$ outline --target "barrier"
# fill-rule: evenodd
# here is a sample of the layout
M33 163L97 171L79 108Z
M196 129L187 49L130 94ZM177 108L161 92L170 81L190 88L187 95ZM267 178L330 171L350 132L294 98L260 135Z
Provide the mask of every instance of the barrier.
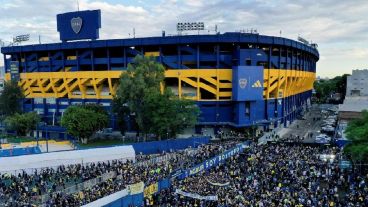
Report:
M160 153L164 151L167 152L183 149L190 147L197 147L203 144L207 144L209 143L210 137L194 137L192 138L180 139L170 140L158 141L148 142L136 143L132 144L136 154L153 154Z
M121 207L140 206L144 206L144 198L159 192L162 190L170 187L171 183L169 179L163 179L144 188L144 191L142 186L144 186L143 182L137 183L129 186L125 189L90 203L83 206L84 207L92 207L96 206L111 207Z
M85 205L82 207L93 207L97 206L110 207L122 207L139 206L143 206L143 194L144 184L145 183L142 182L134 184L128 186L127 188L123 190L110 195Z
M7 157L16 156L25 155L36 154L40 154L41 152L40 148L36 146L34 147L29 147L19 148L1 149L0 152L0 157Z
M32 173L33 169L49 167L56 167L62 165L79 164L112 160L124 159L128 160L135 160L135 155L133 147L130 145L125 145L127 146L122 146L106 148L101 148L81 150L66 151L46 153L12 157L3 157L0 161L0 172L2 173L7 172L24 171L28 173ZM9 165L10 162L13 165Z
M337 139L335 142L336 145L340 148L342 148L346 145L351 143L351 140L343 139Z
M155 194L165 189L170 188L171 184L171 179L175 179L177 176L179 179L183 179L186 177L191 176L203 170L206 170L216 166L223 162L227 159L240 153L252 143L249 141L241 143L219 155L207 160L200 164L188 169L173 176L169 178L164 179L157 182L149 185L145 187L142 193L137 193L142 191L134 190L135 195L127 194L122 193L128 191L131 187L105 197L83 206L84 207L100 206L107 207L117 207L142 206L145 198ZM187 196L200 199L209 200L217 200L217 196L201 196L194 194L187 193L179 190L177 193L184 194ZM163 156L157 160L161 160L160 161L165 159L168 157ZM118 199L117 195L124 195L119 198ZM216 186L220 184L215 183Z
M147 166L157 163L157 164L160 163L169 161L169 160L177 157L178 155L175 153L169 153L171 154L167 154L160 156L155 157L148 160L143 161L139 162L136 163L137 166Z
M211 168L219 165L227 159L236 155L242 152L244 149L249 143L248 144L242 143L244 144L239 144L234 147L235 148L230 149L219 155L207 160L202 163L195 166L182 172L181 174L177 175L178 179L183 180L181 179L185 179L185 178L196 174L200 172Z
M50 144L61 145L72 145L72 143L70 141L66 140L62 141L58 141L51 139L47 141L46 140L42 140L38 141L38 145L45 145L46 143ZM37 145L37 141L29 141L27 142L20 142L19 145L23 147L32 147ZM12 148L13 146L13 145L8 143L6 144L1 144L1 148L5 149Z

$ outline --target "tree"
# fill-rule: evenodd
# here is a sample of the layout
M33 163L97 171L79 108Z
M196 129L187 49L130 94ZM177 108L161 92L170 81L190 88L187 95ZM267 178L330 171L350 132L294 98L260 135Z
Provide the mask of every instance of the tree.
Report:
M5 125L8 130L12 130L16 131L18 135L24 136L32 130L36 129L37 124L40 122L40 118L38 114L34 112L28 112L30 113L26 113L22 114L16 113L13 115L9 115L5 120Z
M186 128L193 127L197 121L199 113L198 107L190 100L181 100L174 96L170 89L166 88L162 94L158 90L147 91L147 95L143 98L145 105L144 113L145 115L144 119L148 127L148 133L156 134L159 139L163 137L172 137L179 133Z
M0 96L0 111L1 115L6 116L12 115L16 113L20 113L21 112L20 101L24 97L23 90L19 87L17 82L15 81L9 81L5 82L3 91L1 95Z
M146 134L154 134L160 139L165 136L174 136L186 127L191 127L196 123L199 112L198 108L192 100L180 100L173 94L169 88L164 88L162 87L164 80L164 67L158 63L151 57L136 56L132 64L129 64L126 72L121 75L120 84L115 97L114 98L115 112L117 112L121 115L133 114L140 131ZM122 120L125 117L118 117Z
M117 100L114 102L120 102L122 107L127 106L129 109L130 113L134 113L136 121L139 127L144 133L148 133L148 129L147 120L144 119L145 115L143 111L144 111L144 103L143 98L147 93L146 91L151 89L159 91L160 89L160 85L164 79L164 67L160 64L154 61L154 59L138 55L134 59L132 63L128 65L126 72L121 74L119 87L115 99Z
M87 143L89 138L91 137L93 133L104 128L108 125L108 117L106 111L100 111L97 106L79 105L77 106L71 106L67 108L61 120L61 125L67 129L67 133L75 137L83 143Z
M363 112L362 110L362 118L354 120L348 123L348 125L345 131L347 138L352 142L346 146L344 150L346 153L350 154L353 159L356 160L364 161L368 161L368 111L364 110Z
M340 103L344 100L346 93L346 88L347 78L348 74L345 74L341 76L337 76L333 78L328 80L324 80L316 81L314 84L314 88L316 91L316 96L319 100L319 101L323 103L330 102L336 102ZM332 100L331 101L330 96L335 93L340 93L341 95L340 100Z
M189 128L194 127L197 122L198 116L200 115L200 111L198 107L196 106L192 100L187 100L185 99L181 100L177 98L169 99L173 102L174 108L171 118L172 117L176 117L172 120L171 125L171 132L172 136L173 136L182 131L186 128Z
M104 115L108 116L108 114L106 110L101 106L103 105L96 104L92 104L94 103L90 104L80 105L81 107L95 112L96 113L104 114Z
M123 133L127 130L128 126L126 122L128 121L129 112L129 108L128 107L119 97L115 97L112 102L112 109L115 114L116 112L117 117L118 117L117 121L117 125L121 132Z

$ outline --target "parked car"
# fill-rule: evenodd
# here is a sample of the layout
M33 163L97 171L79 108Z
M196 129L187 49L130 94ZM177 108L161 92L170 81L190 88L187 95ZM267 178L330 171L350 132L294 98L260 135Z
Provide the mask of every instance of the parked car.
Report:
M330 137L325 134L321 134L317 136L316 135L315 142L318 143L329 143L331 141L331 137Z
M336 129L332 126L330 125L326 125L328 126L322 127L322 131L330 132L334 132L335 130Z

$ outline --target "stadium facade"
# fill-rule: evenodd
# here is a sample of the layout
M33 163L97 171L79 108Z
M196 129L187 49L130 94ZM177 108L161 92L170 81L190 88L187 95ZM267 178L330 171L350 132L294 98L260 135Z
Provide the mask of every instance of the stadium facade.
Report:
M6 80L16 79L24 90L26 97L22 103L24 111L37 111L49 125L57 125L66 108L70 105L92 103L102 104L107 110L111 112L111 102L119 83L119 77L136 55L152 56L166 67L165 87L170 87L178 97L195 100L201 111L199 123L196 129L209 128L215 131L220 127L238 128L256 125L266 127L286 124L295 119L300 110L310 102L319 54L317 49L311 45L280 37L268 36L251 33L228 32L223 34L201 35L184 35L121 39L98 40L98 29L101 25L98 10L98 19L83 20L86 11L69 13L58 15L58 28L62 42L49 44L3 47L1 51L4 55ZM116 121L112 112L111 115L111 127L116 128Z

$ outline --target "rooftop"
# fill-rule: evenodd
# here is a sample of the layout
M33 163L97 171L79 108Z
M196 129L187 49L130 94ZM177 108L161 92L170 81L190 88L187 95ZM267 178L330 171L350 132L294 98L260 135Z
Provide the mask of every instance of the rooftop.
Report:
M365 109L368 110L368 96L358 96L356 97L346 97L344 101L344 103L339 105L339 111L359 112L360 112Z

